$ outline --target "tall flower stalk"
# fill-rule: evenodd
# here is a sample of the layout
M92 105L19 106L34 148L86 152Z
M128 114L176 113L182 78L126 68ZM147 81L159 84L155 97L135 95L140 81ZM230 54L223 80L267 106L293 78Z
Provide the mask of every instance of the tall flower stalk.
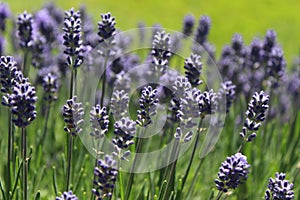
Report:
M12 122L17 126L21 128L21 134L22 164L23 162L22 169L23 197L24 200L28 199L27 189L28 191L28 168L27 145L27 141L26 128L36 117L36 110L35 106L37 99L35 91L35 88L31 86L27 79L23 79L22 82L16 84L13 89L13 93L8 97L8 102L10 103L12 110Z
M70 112L69 115L73 115L73 113L76 109L80 109L78 104L76 102L76 98L74 96L76 89L76 83L77 71L79 67L83 61L83 48L81 34L81 19L80 12L76 10L75 12L73 8L65 12L64 25L64 33L63 37L64 41L63 43L66 48L64 52L67 56L66 65L70 68L71 72L70 88L69 99L66 106L63 114L67 114L68 108ZM72 130L73 126L65 128L66 133L70 131L73 133L68 135L68 145L67 149L68 155L67 172L66 191L68 191L71 177L71 169L73 146L74 140L74 136L77 135L79 130ZM75 123L71 119L67 122L65 118L65 122L70 124ZM73 105L76 108L72 108Z
M106 13L101 15L102 21L98 22L98 36L100 37L99 41L101 46L101 50L99 50L100 55L104 57L103 67L102 88L100 103L100 106L103 106L105 93L106 91L106 72L107 64L109 57L113 54L114 54L113 46L115 45L115 37L116 33L115 24L116 26L115 18L110 14L112 13Z

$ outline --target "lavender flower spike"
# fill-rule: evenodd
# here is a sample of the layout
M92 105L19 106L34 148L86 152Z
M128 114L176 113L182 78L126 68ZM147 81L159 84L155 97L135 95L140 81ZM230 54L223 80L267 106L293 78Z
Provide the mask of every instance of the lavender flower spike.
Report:
M93 131L90 135L96 139L102 138L107 133L108 129L109 121L109 116L108 118L106 107L102 107L102 109L98 103L95 107L92 107L92 109L90 112L90 121Z
M196 87L202 83L203 82L199 79L201 74L202 68L201 56L196 54L193 54L193 53L185 60L184 65L184 67L186 70L185 74L192 86Z
M9 94L10 103L12 107L12 111L13 117L12 121L15 125L19 127L24 128L30 124L36 117L36 103L37 99L36 95L35 88L31 86L27 79L25 79L25 81L21 83L17 83L13 88L13 92L10 96Z
M269 180L268 188L265 193L265 200L282 200L280 199L289 200L293 200L294 198L293 183L291 183L287 180L285 180L286 174L284 173L280 173L276 172L275 177L276 175L275 179L271 178Z
M225 81L227 82L221 83L220 89L218 93L218 100L219 102L223 100L225 97L226 101L226 108L222 108L221 105L223 104L219 103L218 105L220 110L225 112L226 109L226 113L228 113L230 108L232 104L234 99L235 99L235 90L236 86L230 81Z
M249 137L247 134L247 130L250 131L257 131L261 125L261 124L265 119L266 114L269 107L269 96L265 95L263 91L259 93L256 92L252 97L252 100L249 102L247 111L246 112L246 119L244 125L243 130L240 134L241 138L242 137L249 142L253 140L256 136L255 132L254 134L253 132Z
M115 26L116 24L115 18L112 16L110 12L103 14L101 14L102 22L101 20L98 24L98 35L100 38L100 43L110 38L113 38L115 36L116 32Z
M116 168L116 161L111 157L113 156L106 155L104 159L105 160L99 160L97 161L97 165L94 169L95 180L94 178L92 193L96 196L96 200L101 200L112 196L112 192L115 186L116 179L118 172Z
M218 174L218 179L215 180L216 186L218 190L226 193L229 189L234 189L238 187L238 186L246 181L248 177L249 171L250 166L247 161L247 157L243 155L240 153L236 153L236 154L229 157L221 164L220 170Z
M43 77L42 85L45 93L44 98L44 99L50 103L57 100L57 94L59 85L58 82L58 78L54 75L52 73L48 73L47 75Z
M73 192L71 191L67 192L64 192L60 197L56 197L56 200L78 200L78 199L75 194L71 193Z
M5 31L6 27L6 26L5 22L7 18L11 15L9 8L7 4L1 2L0 5L0 29L1 31Z
M19 40L19 45L23 48L28 48L32 46L33 42L33 20L32 15L24 11L24 12L18 15L17 24L17 36Z
M184 35L184 37L188 37L192 35L194 26L195 20L194 16L190 14L189 14L185 16L184 19L183 24L183 28L182 32Z
M64 52L68 57L67 58L67 63L66 61L67 66L75 68L75 69L81 65L83 61L82 52L83 52L83 48L81 36L81 22L79 10L75 12L73 8L68 11L65 12L64 26L63 31L64 29L64 33L63 37L64 41L63 43L66 48Z
M209 17L205 15L201 17L199 23L198 29L197 29L195 37L195 41L201 45L203 45L207 40L207 36L208 36L211 24L211 21Z
M67 103L64 105L62 114L64 118L66 125L64 128L65 132L69 133L72 136L77 136L82 130L80 126L83 121L83 117L84 113L82 105L82 103L77 103L77 97L75 96L71 99L67 100Z
M144 87L143 91L142 89L142 94L140 100L139 99L139 104L141 109L136 112L138 112L137 121L138 124L145 127L152 123L151 117L156 114L156 106L158 102L158 98L156 97L157 91L156 89L152 89L151 85L147 87Z

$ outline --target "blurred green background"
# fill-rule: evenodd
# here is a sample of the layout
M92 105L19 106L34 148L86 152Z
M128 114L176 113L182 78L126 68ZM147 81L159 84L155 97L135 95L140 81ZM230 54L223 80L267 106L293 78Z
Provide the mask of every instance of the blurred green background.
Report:
M209 40L216 45L218 57L224 44L229 44L234 33L238 33L242 34L245 40L246 44L250 43L254 36L263 37L266 31L271 28L277 31L279 44L283 47L288 63L299 54L300 46L300 0L288 0L284 1L274 0L235 0L233 1L223 0L131 0L122 1L112 0L52 0L63 9L68 9L72 7L77 8L84 3L97 22L100 18L99 14L110 11L116 18L117 22L117 27L123 30L127 30L131 28L135 28L138 22L144 21L148 27L156 23L160 23L165 28L177 30L181 30L184 14L191 13L198 19L203 14L209 15L212 20L212 27ZM47 1L43 0L8 0L6 1L15 13L21 12L25 9L31 11L39 9Z

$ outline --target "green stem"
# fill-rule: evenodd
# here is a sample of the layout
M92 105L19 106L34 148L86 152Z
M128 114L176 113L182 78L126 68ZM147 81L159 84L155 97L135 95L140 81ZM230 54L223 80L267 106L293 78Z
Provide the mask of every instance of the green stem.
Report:
M28 51L27 48L24 52L23 62L22 69L21 69L24 76L27 77L28 75L29 69L26 68L27 64L28 56Z
M136 165L137 159L137 154L140 153L141 148L143 140L142 138L137 138L136 154L134 158L132 166L131 165L130 173L127 186L126 188L125 197L126 200L129 199L131 191L132 185L134 181L134 170ZM143 131L142 130L140 135L143 135Z
M190 185L188 192L186 193L190 196L192 195L193 189L200 174L200 169L202 165L204 158L201 158L200 162L199 162L195 172L195 174L192 180L191 187Z
M169 195L168 197L167 194L170 188L168 187L170 187L170 183L173 177L175 180L175 172L177 161L179 155L180 149L180 145L179 141L176 140L174 143L175 155L175 161L172 163L169 175L167 181L164 193L162 197L163 200L165 200L169 199Z
M7 161L7 191L7 195L6 195L8 200L10 200L11 184L11 165L12 148L13 144L12 131L12 117L11 110L8 110L8 144Z
M220 200L223 194L223 192L221 191L219 191L218 196L217 194L216 200Z
M104 65L104 69L102 83L102 90L101 97L100 106L103 107L104 98L105 94L106 86L105 88L106 84L106 70L107 60L107 56L105 53Z
M48 123L49 119L50 111L50 102L48 102L48 104L46 108L45 119L43 133L41 141L39 144L43 146L44 144L47 132Z
M67 163L68 161L67 166L67 175L66 190L64 191L69 191L69 187L71 176L71 166L72 158L73 144L74 140L73 137L74 136L68 135L68 158L66 159L68 159Z
M23 184L23 200L27 200L27 193L28 177L27 179L28 171L27 154L27 149L26 133L25 128L23 128L21 129L22 145L22 155L23 165L22 169L23 173L22 179L23 178L22 182Z
M74 78L74 73L72 68L71 73L70 88L69 99L72 99L73 95L73 90L74 84L73 86Z
M199 141L200 133L200 131L202 124L204 118L202 116L198 124L198 127L196 137L195 143L193 148L191 158L189 162L188 167L184 176L182 180L182 185L181 190L183 190L184 186L190 170L195 154Z

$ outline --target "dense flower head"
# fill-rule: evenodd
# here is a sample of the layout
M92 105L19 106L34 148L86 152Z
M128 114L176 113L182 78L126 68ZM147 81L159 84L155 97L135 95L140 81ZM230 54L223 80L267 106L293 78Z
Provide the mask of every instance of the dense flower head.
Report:
M190 14L189 14L185 16L184 19L183 24L183 28L182 32L184 35L184 37L187 37L192 35L194 26L195 20L194 16Z
M201 45L203 45L207 40L207 36L208 36L211 24L211 20L210 20L209 16L204 15L202 16L201 17L199 21L199 25L197 29L195 37L195 41Z
M108 132L109 118L108 116L106 107L102 107L102 109L98 103L96 106L92 107L92 109L90 112L90 120L91 126L93 130L91 134L90 135L96 139L102 138Z
M160 74L164 74L167 69L170 57L171 57L171 39L170 34L168 34L164 31L157 31L154 36L152 43L151 59L150 70L153 72L151 73Z
M155 115L156 113L156 108L158 101L157 94L157 90L152 88L151 86L147 86L143 88L141 96L139 100L139 104L140 108L137 112L137 124L138 124L145 127L152 123L152 121L151 117Z
M42 85L45 93L44 95L44 99L50 103L57 100L57 95L59 87L58 77L52 73L49 73L43 77Z
M83 53L83 49L81 31L81 20L79 11L74 11L73 7L71 10L65 12L64 25L64 33L63 37L64 41L63 43L66 48L63 52L68 56L67 59L66 64L67 66L76 68L80 66L82 64L83 60L82 53Z
M17 34L19 45L23 48L27 48L32 46L33 40L34 39L33 34L33 18L31 14L24 11L24 12L18 15L17 22Z
M57 40L56 38L58 33L57 27L58 25L54 18L51 15L51 14L48 9L44 8L37 12L34 19L37 27L40 33L45 37L47 42L50 44Z
M116 121L127 115L128 111L129 103L129 97L127 92L124 91L126 90L114 90L112 96L110 104L111 106L111 113L112 113L114 118Z
M249 58L248 58L247 62L247 66L252 68L253 69L258 69L260 67L263 57L262 42L257 38L255 38L252 42L250 46Z
M234 34L232 39L232 43L231 46L232 44L232 49L237 52L240 52L243 48L244 44L242 36L239 34Z
M136 132L136 122L132 120L128 117L123 117L123 118L116 122L114 126L115 130L114 131L115 136L116 136L114 140L113 138L113 143L119 147L120 148L125 149L129 147L129 146L133 144L133 140L132 140Z
M275 179L271 178L269 179L268 188L265 193L265 200L293 200L294 198L293 183L291 183L287 180L285 180L286 176L286 174L284 173L280 173L276 172L275 177Z
M188 129L190 129L197 125L194 120L200 116L199 101L199 99L201 95L201 91L196 88L194 88L185 92L183 97L180 100L179 104L179 108L177 112L177 118L181 119L180 120L180 125L185 128Z
M109 11L108 13L102 14L101 15L102 21L98 22L98 35L100 38L100 42L104 42L103 41L114 37L116 33L116 31L115 27L116 23L115 19L111 14Z
M5 22L8 17L9 17L11 13L10 14L10 10L7 4L0 2L0 29L1 31L5 31L6 27L6 26Z
M269 75L275 78L275 83L277 86L279 78L282 78L285 72L286 63L284 57L282 49L278 47L274 47L271 52L270 55L269 59L267 63L267 71Z
M75 194L74 195L72 191L68 191L70 192L64 192L60 197L56 197L56 200L78 200L78 199Z
M246 112L246 117L245 127L249 130L258 130L258 129L263 121L265 120L266 112L269 107L269 95L265 95L263 91L259 92L261 93L257 93L257 92L253 95L251 100L248 105L248 108Z
M201 56L196 54L193 54L193 53L185 60L184 65L184 67L186 71L185 72L186 76L191 84L194 87L199 85L203 82L200 80L200 76L202 71L202 67Z
M109 155L105 155L104 159L97 160L97 164L95 168L94 169L94 177L92 193L96 196L96 200L102 200L108 198L112 196L112 192L115 186L116 179L118 174L118 170L116 168L116 162L113 158L113 157Z
M51 52L50 54L51 49L50 48L46 43L46 38L43 36L37 33L33 41L31 49L32 54L31 65L39 69L47 67L47 66L50 62L50 60L52 57Z
M66 124L64 128L64 131L70 134L75 137L76 136L82 131L81 127L79 126L83 123L83 119L84 111L82 105L82 103L78 102L77 101L77 96L75 96L71 99L67 100L66 104L63 107L62 116L63 114L64 120L64 121Z
M228 113L230 108L232 104L234 99L235 99L235 90L236 86L230 81L222 82L218 93L218 101L220 102L225 100L223 99L225 96L226 104L226 109L220 107L222 104L220 103L218 104L220 109L222 110L220 111L225 111L225 109L227 114Z
M30 124L36 117L36 103L37 99L35 89L33 86L31 86L27 79L24 79L24 81L20 83L15 83L17 84L13 87L13 91L11 95L8 96L9 100L12 110L12 112L13 116L12 121L15 125L19 127L24 128Z
M131 85L131 79L129 73L124 72L126 71L121 71L120 73L116 75L116 79L114 83L114 88L117 90L123 90L127 93L131 92L130 91Z
M12 56L1 56L0 61L0 79L2 87L1 88L1 92L6 93L12 93L12 91L15 84L16 86L16 82L21 82L23 78L23 74L19 71L17 67L17 63Z
M206 116L207 115L214 114L216 112L217 106L217 97L218 97L216 93L211 89L212 90L206 91L200 94L198 104L199 104L200 114L202 118Z
M246 181L248 177L249 171L250 166L247 161L247 157L240 153L236 153L236 154L229 157L221 164L220 170L218 174L218 179L215 180L216 186L219 191L226 192L230 189L234 189L238 187L238 186Z
M178 98L182 98L185 92L191 89L191 84L187 78L183 76L178 76L176 79L172 88L174 89L174 95L178 97Z
M276 47L276 39L277 35L275 31L273 30L268 30L265 37L263 44L263 50L267 52L267 53L271 52L272 49L275 45Z

